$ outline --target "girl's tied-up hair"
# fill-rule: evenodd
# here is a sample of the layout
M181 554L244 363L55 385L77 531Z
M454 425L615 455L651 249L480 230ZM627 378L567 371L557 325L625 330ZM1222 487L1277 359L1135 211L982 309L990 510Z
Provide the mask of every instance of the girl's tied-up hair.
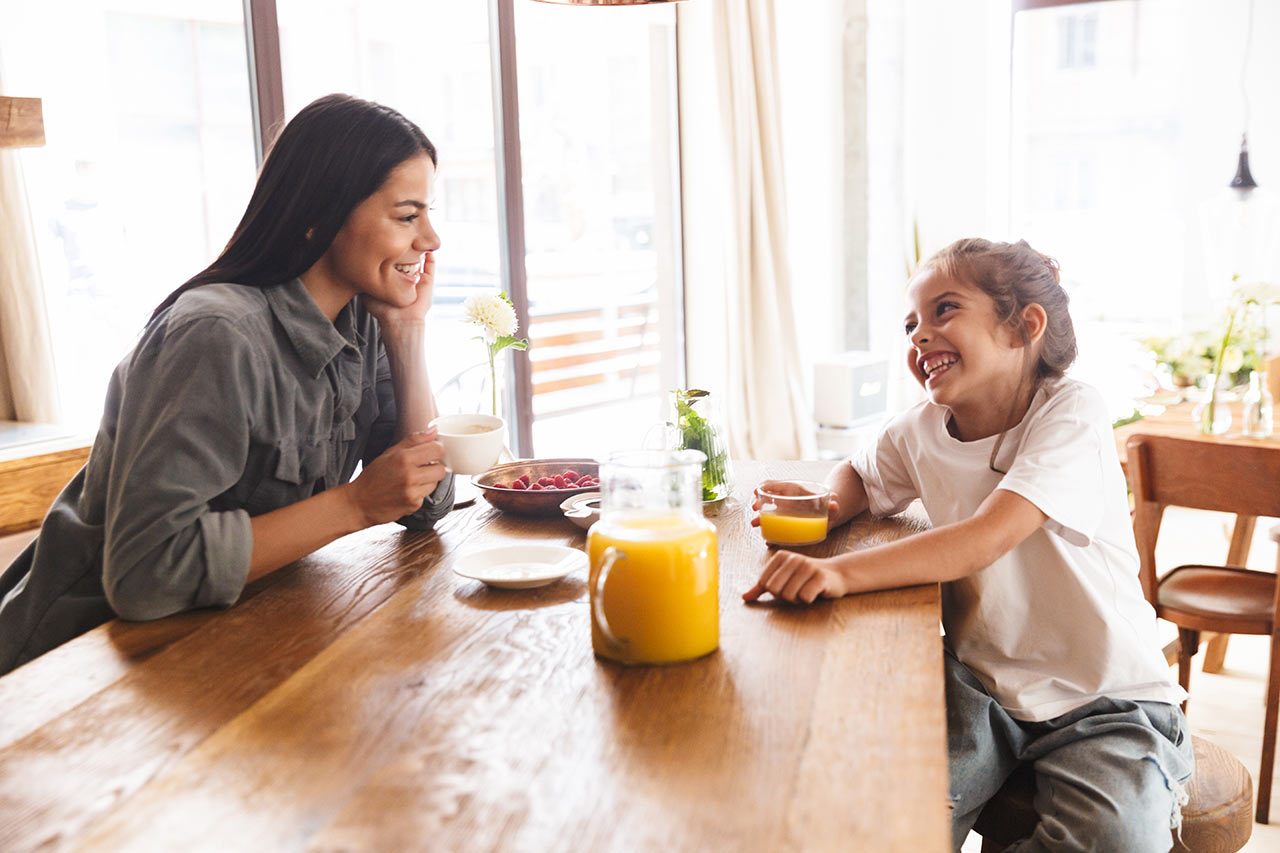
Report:
M1069 309L1069 297L1060 282L1059 265L1055 260L1035 250L1024 239L1014 243L998 242L977 238L966 238L955 242L936 253L922 265L922 269L933 269L950 278L968 283L986 293L993 301L998 321L1014 328L1021 336L1028 352L1031 339L1021 312L1028 305L1039 304L1046 314L1046 321L1034 370L1023 376L1022 382L1031 381L1029 399L1045 380L1061 378L1077 357L1077 343ZM1006 433L1018 420L1017 402L1024 397L1019 393L993 448L988 467L999 473L1008 473L996 467L996 459Z
M417 125L392 108L341 93L320 97L302 109L283 129L265 158L246 211L224 250L209 266L176 289L152 312L152 321L186 291L204 284L223 282L268 287L293 280L314 265L326 251L355 207L378 189L397 166L423 153L437 166L437 150Z

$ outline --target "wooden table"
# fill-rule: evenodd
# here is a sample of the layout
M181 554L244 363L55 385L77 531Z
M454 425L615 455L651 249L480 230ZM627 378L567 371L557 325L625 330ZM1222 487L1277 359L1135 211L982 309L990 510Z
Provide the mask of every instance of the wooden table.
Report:
M809 607L743 604L739 596L756 578L765 550L742 500L762 475L821 478L826 463L740 464L738 493L720 514L721 649L698 662L626 669L591 655L585 576L577 575L535 591L496 591L450 572L456 553L519 539L583 546L585 534L564 519L534 520L505 516L484 504L450 513L435 533L413 533L388 524L345 538L251 586L237 606L145 623L109 622L0 680L0 850L98 850L543 850L844 849L922 851L950 849L943 676L937 585L859 596ZM833 534L817 554L895 539L924 525L914 520L864 520Z
M1210 443L1256 446L1261 445L1280 449L1280 433L1265 439L1246 438L1241 432L1243 420L1242 405L1238 402L1229 402L1232 414L1232 427L1228 433L1220 436L1209 436L1201 433L1192 418L1195 403L1187 401L1168 407L1161 414L1145 418L1113 430L1122 467L1126 464L1126 447L1129 437L1139 434L1146 434L1194 439ZM1256 516L1237 516L1224 565L1245 567L1255 531ZM1205 632L1206 648L1202 671L1213 673L1221 671L1227 649L1228 635ZM1280 419L1272 420L1280 427Z

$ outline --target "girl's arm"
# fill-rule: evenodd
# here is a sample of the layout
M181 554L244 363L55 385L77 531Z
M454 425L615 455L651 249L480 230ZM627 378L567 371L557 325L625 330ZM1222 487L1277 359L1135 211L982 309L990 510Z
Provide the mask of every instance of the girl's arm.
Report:
M829 527L836 527L849 521L869 508L869 499L861 477L847 459L835 466L826 479L826 483L833 493L838 505L829 520Z
M847 522L869 508L869 499L860 476L849 462L845 460L834 467L825 482L832 493L832 499L829 504L830 509L829 528L833 528ZM789 491L786 483L772 480L765 480L758 487L780 493L808 494L803 488L793 486ZM759 515L752 517L750 526L760 526ZM752 509L759 510L761 501L757 498L753 501Z
M1000 488L989 495L971 518L886 544L829 558L815 558L785 550L775 551L768 559L757 583L742 598L753 602L766 592L788 601L811 603L819 597L834 598L853 593L921 584L957 580L984 568L1025 540L1048 519L1045 513L1024 497Z

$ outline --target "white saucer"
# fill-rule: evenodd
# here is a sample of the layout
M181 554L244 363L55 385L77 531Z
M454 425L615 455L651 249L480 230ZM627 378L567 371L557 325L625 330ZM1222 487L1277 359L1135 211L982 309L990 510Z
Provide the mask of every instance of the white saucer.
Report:
M601 492L588 492L572 496L561 503L560 507L565 516L583 529L589 529L600 516Z
M587 568L588 558L583 551L567 547L538 544L521 544L495 547L460 555L453 568L455 574L501 588L520 589L544 586L562 578L575 570Z

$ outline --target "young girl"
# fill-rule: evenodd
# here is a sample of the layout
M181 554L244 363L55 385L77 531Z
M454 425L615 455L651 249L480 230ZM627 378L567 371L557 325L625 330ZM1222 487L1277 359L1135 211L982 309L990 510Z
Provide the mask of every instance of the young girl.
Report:
M928 398L887 423L874 445L836 468L828 481L834 493L833 524L840 524L869 508L878 517L897 513L919 498L934 529L893 543L825 559L776 550L745 599L754 601L764 593L799 602L912 584L941 582L954 841L958 850L982 808L1021 762L1034 764L1040 824L1019 849L1169 850L1192 768L1192 747L1178 703L1186 696L1172 680L1157 640L1155 613L1143 597L1124 484L1105 407L1096 390L1063 376L1076 354L1075 337L1056 263L1027 246L967 238L951 245L927 261L906 289L907 364Z
M106 408L89 460L52 505L38 537L0 577L0 674L115 616L149 620L192 608L232 605L248 583L347 533L394 519L411 528L428 529L452 507L452 481L440 463L444 451L428 425L437 414L423 357L425 316L431 303L435 251L441 244L426 215L435 176L436 150L418 127L393 109L336 94L309 104L285 127L265 161L247 209L227 246L213 264L172 293L154 313L135 348L116 369L107 393Z

